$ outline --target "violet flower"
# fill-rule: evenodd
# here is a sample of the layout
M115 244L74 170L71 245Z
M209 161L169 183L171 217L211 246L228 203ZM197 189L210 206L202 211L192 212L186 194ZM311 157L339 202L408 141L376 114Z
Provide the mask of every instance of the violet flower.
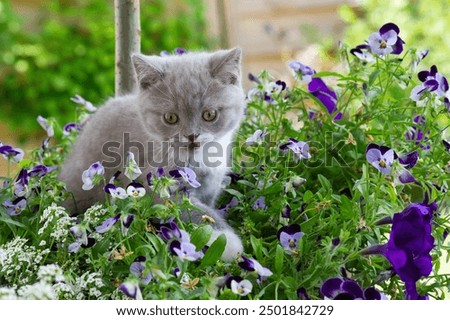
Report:
M343 117L341 112L335 113L338 111L336 106L337 102L337 96L335 92L329 88L321 78L313 78L308 85L308 91L319 100L320 100L327 110L330 115L336 113L333 120L339 120Z
M384 175L389 175L391 172L395 154L393 150L385 146L382 146L372 143L367 146L366 151L366 158L368 162Z
M121 227L122 235L125 236L126 236L127 233L129 228L134 220L135 216L134 214L127 214L122 216L121 217Z
M292 210L289 204L286 204L281 211L281 217L283 218L287 218L288 220L291 216L291 212Z
M370 47L372 52L378 55L396 54L400 54L403 50L403 46L404 42L398 35L400 31L399 27L393 23L387 23L382 26L379 31L371 34L368 40L368 44Z
M395 213L392 220L392 226L389 241L383 245L375 245L362 251L363 254L380 254L386 257L401 280L405 282L406 292L406 298L414 300L425 299L419 295L416 288L416 282L422 277L428 276L432 270L432 260L430 252L434 247L434 239L431 233L432 228L431 223L433 213L437 208L435 203L429 205L416 203L412 203L405 208L402 212Z
M184 241L173 240L170 244L169 246L169 250L175 255L177 255L180 259L182 261L186 260L191 261L195 261L202 258L205 254L201 251L196 251L196 247L192 243Z
M300 62L296 61L292 61L288 63L288 66L294 71L294 75L301 81L308 83L312 80L312 76L316 73L316 71L310 67L305 65Z
M64 136L68 136L71 135L72 132L79 132L81 130L81 126L73 122L69 122L71 123L67 123L63 128L63 134Z
M289 142L282 144L280 147L281 150L285 150L290 149L298 159L310 159L311 157L310 153L309 152L309 145L305 142L299 141L293 138L289 138Z
M16 163L20 162L23 158L24 154L23 150L19 148L13 148L12 146L0 144L0 154L7 160L11 160Z
M219 214L224 215L226 215L230 209L236 207L239 203L237 198L235 197L233 197L228 204L227 204L223 207L217 210Z
M304 287L301 287L297 289L297 295L300 300L311 300L311 298L308 293Z
M93 113L98 109L90 102L86 100L82 97L79 95L75 95L74 97L70 98L71 101L76 103L84 107L88 112Z
M245 296L249 294L252 290L253 286L251 282L249 280L245 280L237 281L233 279L232 279L230 284L231 290L234 293L239 295L240 296Z
M280 242L281 246L286 250L287 250L288 255L289 254L293 253L291 252L297 249L299 244L299 240L303 237L304 233L302 232L301 231L300 225L296 224L291 224L293 225L284 226L279 229L277 233L277 237Z
M130 268L130 272L139 278L139 282L143 285L147 285L151 280L153 278L153 274L148 270L146 270L146 268L145 264L146 258L143 256L138 256L131 265Z
M420 127L423 127L425 124L425 117L418 115L413 120L413 121L416 125L411 126L405 134L405 138L410 141L414 141L416 145L420 146L421 148L425 150L430 150L431 146L424 143L425 141L429 140L429 130L427 134L424 134Z
M253 210L257 210L260 209L265 210L267 209L267 205L265 203L265 198L264 196L260 196L253 204L252 206Z
M359 45L354 48L350 50L350 53L357 57L360 60L366 63L370 63L375 61L375 59L371 53L369 52L370 48L371 47L367 44L361 44L363 45Z
M40 125L46 132L48 137L53 137L54 135L54 131L52 123L45 118L39 115L37 118L37 120Z
M449 89L449 85L447 79L443 75L439 73L437 68L434 64L430 69L430 71L422 71L418 73L418 77L422 84L417 86L412 89L410 97L413 101L419 101L422 97L425 92L429 92L433 93L438 97L445 97Z
M141 291L139 287L138 281L131 280L127 280L120 285L118 289L122 292L127 296L133 299L137 300L141 300L143 299Z
M108 231L118 222L120 218L120 214L118 214L113 217L106 219L101 225L96 227L95 230L99 233L104 233Z
M83 190L91 190L100 180L103 176L105 172L104 168L100 162L94 162L88 169L83 172L82 177L83 184L82 187Z
M127 191L121 187L118 187L111 183L110 183L106 185L105 184L104 191L109 194L110 194L112 198L125 199L128 197Z
M244 260L238 263L238 264L242 269L247 271L256 272L259 276L262 281L273 274L271 270L267 268L262 266L257 260L243 256L240 257Z
M9 199L5 200L2 204L6 209L7 214L10 216L16 216L20 214L26 207L27 202L25 198L23 197L19 197L12 201Z
M181 178L184 182L188 183L191 187L196 188L200 187L202 185L196 180L197 178L196 173L191 169L187 167L183 168L181 168L173 170L172 170L168 173L173 177L177 178Z
M143 185L139 183L133 182L127 186L127 187L126 191L127 195L132 197L136 199L141 198L146 194L146 191Z
M14 194L18 197L22 197L26 196L28 192L29 174L27 170L25 169L21 169L16 180L14 184Z
M28 175L31 177L35 176L42 177L51 172L57 169L57 166L52 166L48 167L44 165L35 165L28 173Z
M350 279L342 278L330 278L323 283L320 289L321 294L325 297L326 300L386 300L387 297L374 288L370 287L364 290L361 287L356 281Z
M132 152L128 151L127 153L127 157L124 170L124 174L132 181L138 178L142 173L142 172L139 167L135 160L134 154Z
M256 145L265 137L267 133L267 129L265 127L264 130L258 129L253 133L253 135L246 139L246 143L248 146L252 146Z

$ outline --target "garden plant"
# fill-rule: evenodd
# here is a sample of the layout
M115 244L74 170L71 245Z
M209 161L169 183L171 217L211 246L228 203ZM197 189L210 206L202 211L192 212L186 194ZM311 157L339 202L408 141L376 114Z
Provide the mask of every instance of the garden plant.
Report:
M105 187L105 202L96 204L76 217L61 205L70 195L57 179L58 169L87 117L97 108L79 95L60 103L65 108L74 108L78 117L66 124L60 124L52 117L35 116L48 135L40 148L27 153L13 146L0 144L2 166L17 162L21 171L1 178L0 203L0 298L35 299L400 299L446 299L450 284L448 245L445 240L449 230L450 118L450 92L447 80L436 65L426 69L420 67L423 59L433 60L433 52L416 50L402 40L400 28L393 23L387 23L350 46L340 43L338 47L344 72L321 72L298 61L288 62L296 81L289 85L265 71L248 77L255 85L247 94L246 116L233 147L233 161L228 183L217 205L243 240L244 252L235 261L225 262L220 260L227 239L221 236L207 246L214 221L205 216L203 225L184 223L179 218L181 211L193 209L188 194L173 194L174 186L185 184L199 186L190 168L179 168L176 173L160 171L144 177L131 156L127 166L113 177L105 176L101 163L94 163L83 175L86 191L96 183ZM117 175L127 176L130 184L118 185ZM153 203L155 194L164 199L163 203ZM183 54L184 50L177 50L172 54Z

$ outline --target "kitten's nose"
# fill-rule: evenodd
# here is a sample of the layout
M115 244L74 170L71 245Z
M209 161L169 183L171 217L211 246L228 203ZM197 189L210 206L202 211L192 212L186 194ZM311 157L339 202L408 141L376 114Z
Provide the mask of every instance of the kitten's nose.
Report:
M194 142L195 140L199 135L200 134L190 134L188 135L184 135L190 142Z

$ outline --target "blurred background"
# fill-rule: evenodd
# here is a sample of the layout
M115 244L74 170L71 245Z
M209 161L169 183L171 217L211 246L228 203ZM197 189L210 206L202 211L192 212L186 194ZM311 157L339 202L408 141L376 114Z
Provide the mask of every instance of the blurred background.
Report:
M291 75L286 62L297 59L319 71L339 69L338 46L340 40L352 47L362 43L384 23L391 21L399 25L401 31L400 36L419 50L430 49L430 53L423 65L424 69L435 63L443 74L450 75L450 66L448 62L450 18L449 0L195 0L141 0L142 52L146 54L158 54L163 50L170 51L177 47L183 47L189 50L208 50L238 46L243 48L244 87L249 88L248 73L258 74L262 69L266 69L276 78L289 82ZM114 93L114 9L112 0L0 0L0 142L29 150L40 143L45 134L36 121L36 116L55 117L61 125L74 120L74 108L70 98L78 93L95 104L99 104ZM0 177L5 171L5 161L0 161Z

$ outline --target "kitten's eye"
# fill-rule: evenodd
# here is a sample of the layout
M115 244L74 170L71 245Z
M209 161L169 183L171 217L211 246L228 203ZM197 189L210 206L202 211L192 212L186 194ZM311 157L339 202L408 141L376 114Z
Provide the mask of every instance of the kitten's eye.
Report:
M205 121L213 121L216 117L216 111L214 110L208 110L203 112L202 117Z
M164 116L164 120L169 124L176 124L178 122L178 118L177 114L173 113L168 112L170 113L165 113Z

